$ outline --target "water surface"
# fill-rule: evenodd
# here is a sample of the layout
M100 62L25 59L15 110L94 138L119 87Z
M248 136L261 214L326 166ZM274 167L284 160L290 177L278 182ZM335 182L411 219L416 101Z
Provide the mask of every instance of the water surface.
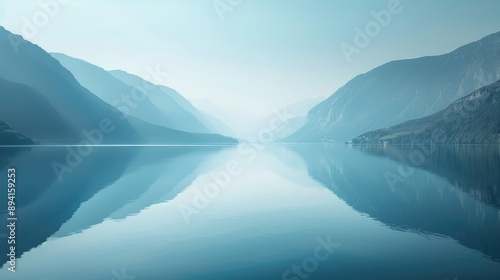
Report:
M68 148L1 149L1 173L6 174L7 168L16 167L17 179L17 273L7 272L7 244L0 234L1 279L117 279L389 279L500 279L500 167L499 146L383 147L347 147L343 145L321 145L209 147L96 147L79 161L72 162L71 170L59 178L54 171L54 162L68 164ZM6 221L7 213L1 206L0 221ZM8 205L5 195L0 197L0 205Z

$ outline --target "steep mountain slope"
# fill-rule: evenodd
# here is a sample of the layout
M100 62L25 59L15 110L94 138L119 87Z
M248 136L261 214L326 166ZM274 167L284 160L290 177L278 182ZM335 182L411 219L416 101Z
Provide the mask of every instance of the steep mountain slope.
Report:
M133 129L127 121L120 120L118 115L112 107L101 100L79 84L68 70L62 67L60 63L41 48L25 40L20 36L10 33L0 26L0 77L12 82L23 84L35 89L52 105L55 110L44 115L39 115L40 119L33 119L22 111L16 113L15 117L21 118L19 121L49 123L56 114L66 121L69 127L64 126L54 129L59 129L58 135L62 137L56 143L76 143L86 138L83 130L90 130L97 129L103 120L109 120L116 128L103 139L103 143L137 143L144 142L143 138ZM43 139L45 135L39 135L35 133L31 133L34 140ZM19 110L24 109L20 106Z
M24 136L16 131L4 121L0 119L0 145L27 145L34 144L34 142L30 139Z
M490 85L482 88L454 102L445 109L432 115L423 118L405 122L387 129L382 129L366 133L354 139L352 143L359 144L378 144L382 143L395 144L427 143L442 144L452 143L455 144L493 144L500 143L500 80Z
M0 118L4 120L14 127L18 131L23 134L38 141L50 143L67 143L77 139L69 137L68 133L78 133L73 130L70 125L57 111L44 96L35 89L22 84L10 82L4 79L0 78L0 97L2 101L0 104Z
M151 101L146 91L141 91L122 82L114 77L105 70L99 67L89 63L83 60L74 58L60 53L52 53L51 55L55 58L67 69L73 74L80 84L89 90L105 102L121 110L124 114L133 116L139 119L149 123L166 127L180 129L174 125L176 122L174 118L168 117L157 108Z
M189 132L206 133L222 133L222 131L218 131L205 117L202 113L197 110L191 103L173 89L160 85L154 84L139 77L120 70L108 71L112 76L131 87L140 89L147 93L148 96L156 107L160 109L162 113L166 115L168 119L173 120L170 127L172 128Z
M75 144L92 137L94 144L184 144L202 144L235 143L235 140L217 135L208 135L187 133L148 123L131 116L124 118L122 113L79 84L72 74L55 59L41 48L25 40L20 36L11 33L0 27L0 89L1 117L16 124L13 128L23 130L22 133L43 144Z
M323 102L316 106L309 112L306 124L298 131L286 139L292 142L332 140L337 141L343 141L351 139L365 132L391 126L409 120L432 114L444 108L455 100L471 92L500 79L500 32L488 36L476 42L464 46L448 54L443 55L390 62L354 78Z

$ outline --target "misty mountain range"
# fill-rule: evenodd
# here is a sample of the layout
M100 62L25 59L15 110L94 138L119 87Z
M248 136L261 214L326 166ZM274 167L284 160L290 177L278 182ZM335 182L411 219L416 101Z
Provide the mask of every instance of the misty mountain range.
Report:
M311 98L292 103L278 110L269 115L255 119L253 124L247 128L246 135L253 136L258 136L263 129L272 128L273 120L279 120L277 128L273 130L274 140L284 139L302 127L306 123L308 111L323 100L320 98ZM283 120L280 118L287 118Z
M231 117L221 113L216 116L199 109L175 90L120 70L107 71L86 61L58 53L50 53L0 27L0 91L2 98L0 105L0 144L75 144L93 137L95 144L235 144L240 133L257 134L269 122L273 115L251 120L254 125L250 125L244 130L237 124L227 124ZM430 134L437 129L446 131L445 143L498 143L500 132L498 93L500 74L500 31L447 54L390 62L354 78L325 100L305 100L282 108L294 117L287 120L285 130L276 132L275 139L285 142L342 142L350 140L360 144L428 142ZM473 99L482 101L476 105L481 109L470 112L467 118L458 118L444 124L443 115Z
M215 129L202 123L203 118L191 104L177 93L171 89L164 87L157 86L144 80L141 78L127 73L123 71L115 71L109 72L99 67L79 59L72 58L63 54L52 54L65 68L71 71L80 84L95 94L105 102L119 109L123 108L122 110L143 121L168 128L197 133L218 133ZM198 118L194 115L197 114Z
M500 31L482 39L459 48L451 53L442 55L395 61L390 62L358 76L351 80L332 95L309 111L306 123L303 127L286 139L287 142L307 142L328 141L341 142L350 140L365 132L389 127L408 120L420 118L440 111L454 101L500 79Z
M124 114L108 102L131 93L134 89L98 68L87 63L78 61L88 68L76 69L77 74L72 73L43 49L0 27L0 85L3 99L0 117L16 130L27 137L44 144L76 144L83 140L99 140L97 144L205 144L236 143L235 139L215 134L207 129L205 134L176 130L171 123L183 123L182 119L174 120L175 115L165 115L146 98L136 106L129 106L128 111ZM204 127L200 125L200 131Z
M493 144L500 143L500 80L490 85L482 88L450 104L447 108L432 115L422 118L405 122L387 129L378 130L366 133L353 139L353 144L439 144L447 143L454 144Z
M160 110L170 118L177 120L183 120L174 123L172 128L190 132L223 134L229 136L234 136L228 127L226 127L222 121L207 113L201 111L196 108L191 103L175 90L162 85L154 84L139 77L120 70L109 71L109 73L119 80L128 85L135 88L146 89L149 97Z

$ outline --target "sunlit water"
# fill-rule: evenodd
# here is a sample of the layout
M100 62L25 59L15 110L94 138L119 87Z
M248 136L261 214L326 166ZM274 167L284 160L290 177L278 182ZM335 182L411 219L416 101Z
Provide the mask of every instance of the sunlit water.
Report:
M3 224L0 239L1 279L73 280L104 279L126 280L170 279L500 279L500 160L498 146L384 147L346 147L342 145L249 146L235 147L95 147L79 159L69 157L66 148L33 148L25 151L1 148L2 186L7 186L7 168L16 168L17 182L17 253L16 274L8 271L6 237ZM0 222L7 224L7 195L5 191L0 198ZM54 162L69 166L59 179L54 170Z

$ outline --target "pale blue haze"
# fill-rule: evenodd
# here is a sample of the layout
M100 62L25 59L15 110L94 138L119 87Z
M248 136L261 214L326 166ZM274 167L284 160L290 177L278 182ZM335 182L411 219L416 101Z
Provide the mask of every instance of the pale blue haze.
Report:
M212 0L185 1L181 0L157 1L85 1L75 0L64 6L31 40L50 52L60 52L85 60L109 70L120 69L144 77L148 68L157 65L170 72L169 78L159 82L177 90L190 100L210 99L221 106L235 108L248 114L265 115L273 109L307 98L326 97L355 76L391 60L441 54L500 30L500 23L497 12L500 8L500 2L491 0L467 1L400 1L405 10L391 21L362 53L348 65L339 47L340 42L352 42L356 25L362 27L372 19L370 12L385 8L389 0L373 0L356 3L352 1L305 1L265 0L245 1L221 20L214 9ZM1 20L7 29L20 34L25 24L23 18L31 18L40 8L36 0L21 1L1 0L8 11Z

